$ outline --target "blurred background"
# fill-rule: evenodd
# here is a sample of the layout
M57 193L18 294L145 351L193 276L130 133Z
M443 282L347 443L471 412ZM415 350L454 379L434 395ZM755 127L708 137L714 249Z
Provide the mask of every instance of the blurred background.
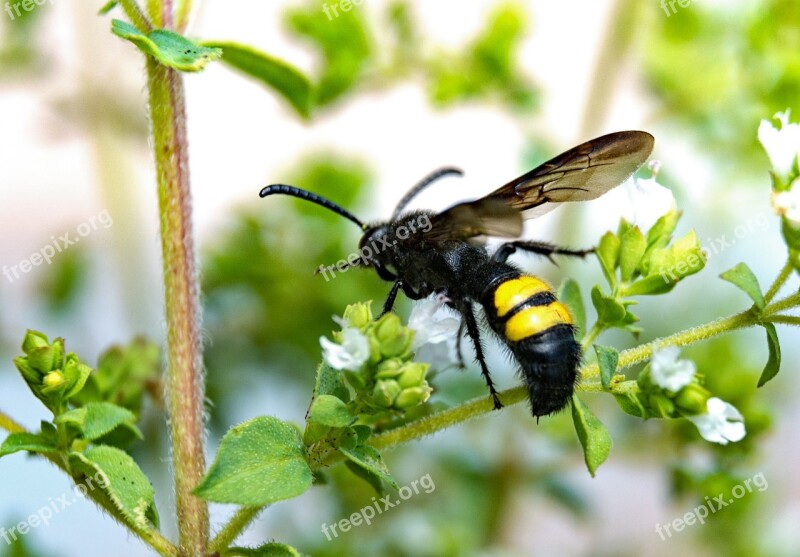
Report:
M571 146L606 132L640 128L655 135L660 182L672 189L683 214L677 233L694 229L711 256L704 271L683 281L670 296L640 299L642 342L746 309L749 300L716 275L743 260L766 287L784 263L785 248L769 204L769 163L755 136L760 121L790 107L800 116L800 4L793 0L761 0L733 5L711 0L681 4L619 0L545 2L365 0L345 13L339 2L291 1L198 1L189 36L249 44L301 68L319 86L319 108L305 122L275 93L216 62L199 74L185 75L196 239L202 271L210 452L228 427L263 413L302 423L320 356L319 336L329 335L346 304L371 299L381 303L389 288L371 273L351 271L328 282L312 273L321 264L333 264L356 247L357 227L315 206L281 198L259 199L257 193L266 183L283 182L320 192L367 220L386 218L408 187L443 164L460 166L467 176L448 179L420 196L413 206L438 209L485 193ZM686 349L713 392L744 412L748 436L725 447L704 442L688 421L641 421L622 413L608 396L586 395L585 400L612 431L614 449L594 480L588 475L568 413L535 422L521 404L384 455L401 487L429 473L436 488L329 542L320 529L371 503L371 487L342 467L331 470L329 483L265 511L240 540L244 546L275 537L311 555L461 556L800 555L800 436L797 330L778 328L784 351L783 374L757 392L754 386L768 355L763 330L742 331ZM49 415L30 394L11 362L28 327L66 338L68 348L93 365L109 347L139 363L132 373L157 396L144 399L141 424L147 438L132 450L155 486L164 531L174 537L169 449L158 385L164 329L154 171L148 137L142 53L109 33L110 17L95 15L102 3L52 0L13 20L4 10L0 22L0 263L9 269L49 245L61 248L48 263L0 278L0 408L31 429ZM146 556L149 550L85 500L76 502L12 546L0 541L0 555L103 555ZM44 461L19 454L0 459L0 526L7 529L72 489L66 477ZM527 224L526 237L586 248L633 209L622 187L595 202L561 209ZM760 472L769 484L663 541L655 529ZM548 262L521 256L514 261L556 284L572 276L586 292L602 278L596 260ZM450 405L485 393L480 373L472 367L437 375L433 401ZM512 367L492 341L489 365L502 389L518 384ZM638 343L629 333L609 332L599 342L622 349ZM235 509L214 504L211 521L221 524Z

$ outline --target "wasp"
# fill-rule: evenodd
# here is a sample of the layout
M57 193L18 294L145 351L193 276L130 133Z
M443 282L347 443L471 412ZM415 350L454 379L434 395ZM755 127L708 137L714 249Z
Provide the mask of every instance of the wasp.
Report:
M569 403L577 381L582 355L570 309L558 300L551 286L540 278L523 272L507 259L518 250L551 258L555 255L584 257L595 249L574 250L539 241L520 240L524 219L536 218L564 203L594 200L628 179L649 158L655 138L644 131L620 131L589 140L561 154L477 200L457 204L441 212L423 211L404 211L410 200L443 176L463 174L459 169L446 167L425 177L400 200L388 222L365 223L333 202L314 193L284 184L274 184L261 189L260 196L283 194L310 201L349 219L362 229L358 258L349 258L345 267L373 267L380 278L393 283L383 307L383 314L392 310L399 291L415 301L436 294L461 316L460 342L464 329L471 340L477 360L496 409L503 407L486 363L475 307L480 305L489 328L510 351L519 366L520 375L526 387L533 416L538 418L561 410ZM491 255L484 245L486 237L510 238Z

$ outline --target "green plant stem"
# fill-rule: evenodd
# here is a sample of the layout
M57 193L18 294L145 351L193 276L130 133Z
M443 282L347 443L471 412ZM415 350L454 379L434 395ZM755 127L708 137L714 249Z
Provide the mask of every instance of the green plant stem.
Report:
M192 9L192 0L179 0L175 17L175 28L177 32L182 33L184 32L188 24Z
M25 432L26 428L17 422L12 418L8 415L1 411L0 412L0 428L10 433L18 433Z
M594 342L599 335L603 332L604 328L602 327L596 322L588 333L584 337L581 341L581 346L584 353Z
M41 455L68 475L78 485L82 485L86 488L84 492L93 502L105 510L116 521L127 528L155 550L160 555L167 557L179 557L178 548L171 543L155 529L143 528L131 523L127 519L108 499L99 497L93 485L86 485L85 478L73 476L68 467L65 453L44 454ZM27 429L0 410L0 428L11 433L28 433Z
M800 291L768 306L763 309L763 317L768 318L780 312L800 305Z
M256 517L259 513L268 506L258 507L254 507L248 506L240 508L228 522L216 535L210 543L210 550L213 555L229 547L238 536Z
M766 303L770 303L780 289L785 283L794 270L791 260L788 260L767 292L764 297Z
M769 316L768 321L774 323L800 326L800 316L780 315Z
M157 176L167 334L167 378L166 382L175 484L176 509L179 527L179 544L182 554L196 556L205 555L209 528L207 503L193 495L192 491L202 479L205 470L202 361L200 345L198 280L192 230L186 125L183 83L180 74L147 57L149 100Z
M140 31L147 33L153 29L153 26L141 8L136 2L135 0L120 0L119 3L130 20L133 25Z

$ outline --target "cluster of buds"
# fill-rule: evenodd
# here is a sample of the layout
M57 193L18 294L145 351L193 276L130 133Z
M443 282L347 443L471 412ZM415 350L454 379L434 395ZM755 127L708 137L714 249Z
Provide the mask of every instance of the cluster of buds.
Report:
M412 361L412 349L415 331L402 325L399 317L391 312L374 321L368 302L348 306L340 323L342 330L333 333L334 343L324 337L320 339L326 363L336 369L342 370L347 381L356 393L356 399L362 406L376 410L406 410L422 404L429 399L432 389L425 378L431 365Z
M22 345L22 349L25 355L14 358L14 363L33 393L57 416L66 409L68 400L82 390L92 370L89 366L82 363L74 353L64 354L64 340L58 337L51 344L44 333L28 330Z
M650 364L641 372L637 380L639 388L638 398L643 418L685 418L694 423L703 438L709 441L724 444L741 440L746 433L742 414L730 404L716 397L702 385L693 362L678 358L679 350L676 346L654 350Z

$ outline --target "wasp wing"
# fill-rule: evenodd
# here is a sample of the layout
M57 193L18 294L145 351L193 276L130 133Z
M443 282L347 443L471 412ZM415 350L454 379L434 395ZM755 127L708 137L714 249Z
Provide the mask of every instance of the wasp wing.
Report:
M653 149L654 137L644 131L623 131L602 136L572 148L503 186L481 199L456 205L436 216L431 230L425 235L435 239L464 239L480 235L516 237L522 233L522 219L537 218L563 202L587 201L599 197L625 181L646 161ZM514 219L513 213L520 215Z

